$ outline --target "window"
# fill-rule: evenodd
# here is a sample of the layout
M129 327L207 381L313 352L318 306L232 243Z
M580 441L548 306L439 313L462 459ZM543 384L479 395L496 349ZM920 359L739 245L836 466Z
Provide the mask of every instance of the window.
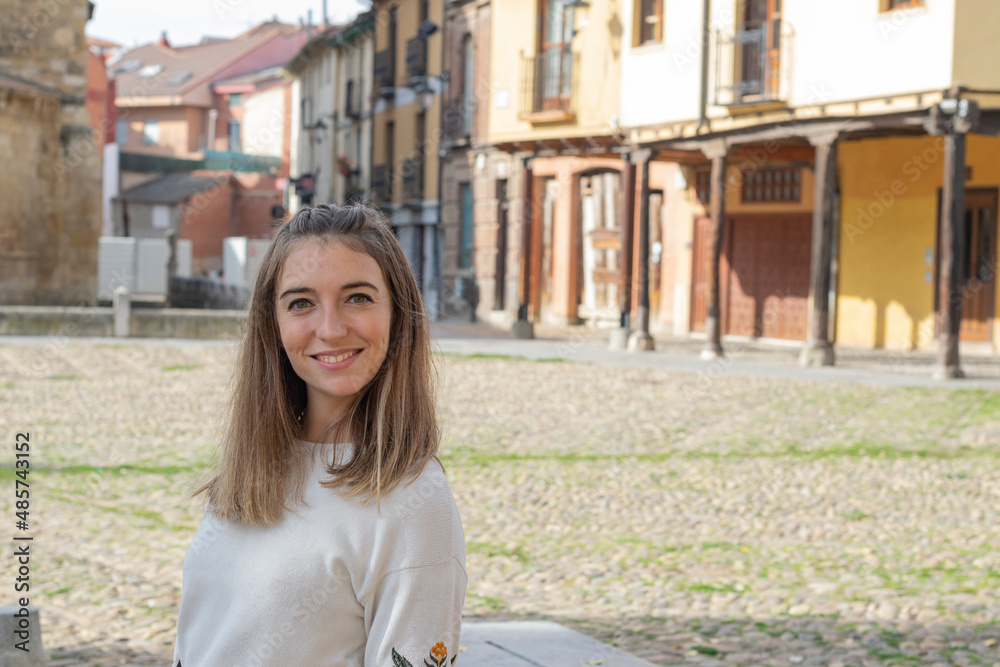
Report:
M743 173L742 196L742 201L746 203L789 202L799 202L801 198L801 169L794 167L787 168L764 168Z
M459 268L469 268L472 266L474 242L474 227L472 191L469 183L460 183L460 197L462 204L460 238Z
M710 205L711 191L711 170L700 170L695 173L695 185L697 200L706 207Z
M121 147L126 145L128 138L128 122L125 120L117 120L116 122L115 139L118 146Z
M241 150L241 129L240 122L235 120L229 120L229 151L233 152L237 152Z
M114 70L115 74L123 74L133 72L142 66L142 60L131 60L125 61Z
M462 118L462 137L471 137L472 112L474 105L474 55L472 34L466 34L463 39L463 55L462 106L461 110Z
M228 98L228 103L230 107L237 107L242 106L243 102L243 93L231 93Z
M163 71L163 66L159 64L154 64L152 65L148 65L143 67L139 70L138 75L141 78L150 78L154 77Z
M924 0L881 0L881 12L889 11L899 9L915 8L924 6Z
M186 71L179 71L172 73L166 82L166 85L171 86L177 86L182 84L192 77L192 72L184 70Z
M143 125L143 133L142 140L144 145L158 145L160 141L160 128L157 120L146 120Z
M634 37L633 42L635 46L639 46L651 43L663 43L663 0L636 0L635 11Z

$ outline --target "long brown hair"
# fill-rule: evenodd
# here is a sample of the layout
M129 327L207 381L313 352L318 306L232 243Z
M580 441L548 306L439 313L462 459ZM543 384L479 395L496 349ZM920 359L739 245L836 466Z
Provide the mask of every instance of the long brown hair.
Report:
M351 439L354 455L347 463L326 469L333 478L322 481L323 486L339 489L340 495L376 501L433 460L440 464L437 454L440 437L435 408L435 369L432 358L429 329L419 289L401 246L380 212L367 204L344 207L325 205L303 209L278 228L256 274L225 410L226 417L210 478L194 491L194 496L206 490L213 514L230 521L260 525L274 523L289 509L289 499L301 500L304 451L304 427L296 418L306 408L306 384L295 372L283 348L276 319L276 291L287 256L303 241L337 239L351 250L369 255L379 264L393 301L387 357L371 381L359 392L342 419L328 422L324 435Z

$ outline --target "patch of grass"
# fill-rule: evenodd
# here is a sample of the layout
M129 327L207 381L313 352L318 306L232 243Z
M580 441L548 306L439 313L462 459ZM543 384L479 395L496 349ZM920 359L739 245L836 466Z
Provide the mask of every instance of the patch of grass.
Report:
M886 630L884 629L880 631L880 638L887 644L893 648L898 648L902 642L906 639L906 634L896 631Z
M869 519L871 519L873 515L860 510L854 510L843 515L844 521L863 521Z
M68 586L64 586L50 592L44 591L41 594L47 597L55 597L62 594L69 592L72 588Z
M193 370L201 367L201 364L175 364L173 365L163 366L160 370L167 372L171 371L184 370Z
M527 554L520 545L510 549L495 545L479 542L466 542L466 553L480 553L490 557L502 556L512 558L522 563L527 563L529 559Z
M899 652L894 652L884 651L877 649L869 650L869 654L886 664L891 664L889 661L898 663L900 661L911 664L921 664L921 657L909 655Z
M6 382L2 385L0 385L4 389L12 389L16 386L14 382Z
M703 655L716 656L720 654L719 650L713 647L697 645L692 647L692 651L693 650Z
M710 541L701 543L701 549L704 550L712 550L711 549L727 551L732 551L740 549L741 545L723 541Z
M714 593L738 593L742 591L734 584L691 584L686 587L687 590L691 592Z
M490 611L497 612L505 608L506 604L501 598L472 593L467 596L473 599L475 603L488 607Z

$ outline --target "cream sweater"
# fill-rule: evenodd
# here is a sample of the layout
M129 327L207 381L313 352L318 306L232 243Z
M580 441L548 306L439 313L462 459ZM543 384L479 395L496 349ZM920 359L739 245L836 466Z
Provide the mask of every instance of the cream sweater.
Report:
M302 505L268 528L239 526L219 520L207 509L183 563L183 588L172 667L241 667L268 666L311 667L427 667L451 666L457 654L462 611L467 583L463 530L454 497L440 467L431 461L413 482L381 497L381 515L374 505L342 497L318 484L335 449L339 459L350 454L350 445L318 445L302 442L320 452L312 462Z

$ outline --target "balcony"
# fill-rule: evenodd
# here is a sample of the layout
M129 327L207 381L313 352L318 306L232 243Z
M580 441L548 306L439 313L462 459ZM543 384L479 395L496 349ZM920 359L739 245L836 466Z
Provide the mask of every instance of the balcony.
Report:
M344 113L345 117L355 119L360 118L361 114L361 92L359 87L354 80L348 80L345 86L345 90Z
M578 91L579 54L572 53L567 46L550 49L533 56L522 56L520 79L520 99L519 118L535 124L575 122Z
M752 107L756 110L763 106L779 108L785 106L788 98L787 82L789 70L790 37L781 35L780 21L746 23L730 33L719 31L716 36L715 89L714 105L733 108L743 106Z
M449 100L445 107L444 126L444 132L446 140L455 144L468 144L471 136L473 117L478 105L475 97L458 97Z
M376 200L382 203L391 203L393 191L393 174L391 169L385 165L378 165L373 167L372 172L372 187Z
M374 61L374 84L379 96L390 97L394 95L395 81L395 54L393 50L387 49L375 54Z
M424 167L423 160L416 158L411 158L402 160L401 170L402 178L402 198L405 203L417 202L423 200L424 196Z
M426 40L419 37L415 37L407 40L406 51L406 70L408 79L413 83L415 79L420 79L426 76L427 70L427 44Z

